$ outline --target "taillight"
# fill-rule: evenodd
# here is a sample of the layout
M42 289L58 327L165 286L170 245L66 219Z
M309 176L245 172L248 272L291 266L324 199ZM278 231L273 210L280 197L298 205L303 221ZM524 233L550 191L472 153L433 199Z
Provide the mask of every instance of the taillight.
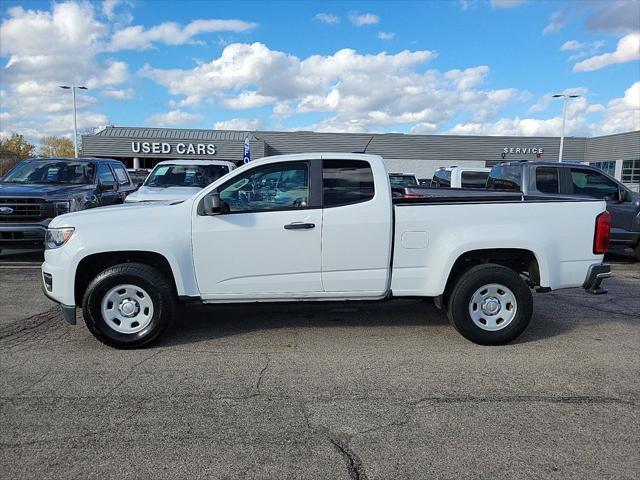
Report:
M607 252L610 238L611 218L609 212L605 211L597 216L596 221L593 248L593 254L603 254Z

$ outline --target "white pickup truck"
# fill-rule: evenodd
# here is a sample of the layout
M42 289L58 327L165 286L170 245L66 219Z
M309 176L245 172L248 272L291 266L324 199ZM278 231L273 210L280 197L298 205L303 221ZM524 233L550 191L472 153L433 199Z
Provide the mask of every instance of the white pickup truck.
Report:
M132 204L60 215L50 222L42 274L45 294L61 305L65 320L75 325L76 308L81 306L88 329L103 343L120 348L142 347L157 339L170 323L177 302L223 303L236 302L379 300L401 297L433 297L462 335L479 344L504 344L519 336L532 317L532 288L541 291L579 286L599 294L601 280L611 274L609 266L602 263L609 236L609 215L602 200L526 197L516 192L444 192L440 197L392 200L390 184L381 156L319 153L263 158L240 167L185 201Z

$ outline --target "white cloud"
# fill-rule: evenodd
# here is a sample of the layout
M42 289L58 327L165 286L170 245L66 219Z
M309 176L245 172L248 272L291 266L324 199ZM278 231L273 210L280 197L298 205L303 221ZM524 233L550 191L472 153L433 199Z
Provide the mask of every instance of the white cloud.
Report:
M266 96L257 94L255 91L242 91L239 95L222 99L220 103L227 108L232 109L249 109L268 105L274 103L275 97Z
M525 0L491 0L490 3L493 8L511 8L519 6L523 4Z
M562 45L560 49L562 51L568 51L581 49L585 47L585 44L582 43L575 40L569 40Z
M622 35L639 30L640 20L640 3L636 0L609 0L609 1L596 3L601 7L592 13L585 23L586 28L590 30L599 31L611 34Z
M329 13L319 13L314 16L314 18L322 23L324 23L330 25L334 25L340 22L340 17L337 15Z
M575 64L573 68L573 72L581 72L597 70L614 64L618 64L640 60L640 32L627 35L619 40L615 51L592 57Z
M327 112L329 116L308 128L326 131L366 131L420 124L423 130L435 125L440 128L455 115L466 115L476 121L485 121L499 113L506 103L519 97L517 90L512 88L492 89L481 88L490 70L487 66L441 72L434 70L424 70L424 65L436 56L432 51L404 51L394 54L360 54L350 49L344 49L329 55L316 55L300 58L284 52L270 49L265 44L233 44L226 47L219 56L208 63L197 65L192 70L144 68L141 73L167 88L170 94L183 97L176 105L193 105L209 101L234 110L270 106L273 118L285 118L304 113Z
M382 40L388 41L393 39L395 37L395 33L393 32L386 32L380 31L378 34L378 38Z
M622 98L616 98L608 102L606 106L599 104L591 104L586 97L581 97L570 102L567 107L566 135L592 136L640 130L640 82L636 82L626 90ZM493 122L467 122L459 123L452 128L446 133L465 135L488 135L543 136L558 136L561 129L562 119L561 115L555 117L539 119L535 118L502 118ZM598 123L591 121L590 115L602 115L602 121ZM579 91L589 93L584 87Z
M72 83L89 87L88 91L78 92L78 118L82 128L95 126L91 122L108 123L106 116L96 111L98 106L97 98L123 100L131 99L135 92L127 85L130 80L129 65L114 55L119 48L143 48L161 42L172 44L194 42L200 34L218 31L242 32L254 28L256 24L239 20L197 19L184 26L173 23L165 23L147 28L126 26L132 21L131 9L134 3L130 0L106 0L101 3L81 1L52 2L49 9L14 7L4 10L0 26L0 56L3 66L0 80L2 91L3 129L23 131L35 140L44 135L56 135L60 130L60 125L67 126L66 116L71 112L70 96L57 86ZM112 52L106 59L105 52Z
M116 85L127 78L127 64L123 62L97 60L96 56L102 51L107 40L108 27L97 19L92 4L86 3L65 2L53 3L49 11L27 9L16 7L8 9L0 27L0 56L7 60L4 66L0 80L6 94L1 106L10 113L10 122L3 122L3 129L21 131L35 141L44 135L56 135L68 132L72 123L68 121L72 110L70 94L58 88L58 85L74 83L81 85L90 83L93 88ZM80 129L93 126L95 121L100 124L108 123L105 115L92 111L97 101L92 95L95 91L78 91L78 121Z
M199 114L195 114L176 109L165 113L157 114L151 116L144 122L151 126L164 127L170 127L197 124L203 120L203 116Z
M606 109L604 111L603 121L600 130L602 134L609 134L628 131L633 131L640 130L640 80L626 90L623 97L614 99L608 102Z
M125 25L129 23L133 20L133 16L127 7L132 7L132 0L103 0L102 7L102 14L111 22L117 25Z
M235 118L227 120L215 122L213 128L217 130L234 130L249 131L261 129L263 124L261 119L255 117L253 118Z
M210 19L199 19L191 22L184 27L174 22L166 22L146 29L141 25L130 26L115 32L112 39L110 50L142 50L151 48L154 43L161 43L167 45L180 45L194 42L194 37L202 33L223 32L233 32L237 33L250 31L255 28L258 24L235 19L228 20Z
M565 24L566 20L566 16L564 12L560 11L556 11L551 15L548 23L543 30L543 34L555 33L559 31Z
M371 25L378 24L380 20L379 16L371 13L364 13L362 14L357 12L349 12L349 21L354 25L358 27L367 25Z
M132 99L135 95L134 90L130 88L125 89L107 89L102 91L102 95L115 100L125 100Z

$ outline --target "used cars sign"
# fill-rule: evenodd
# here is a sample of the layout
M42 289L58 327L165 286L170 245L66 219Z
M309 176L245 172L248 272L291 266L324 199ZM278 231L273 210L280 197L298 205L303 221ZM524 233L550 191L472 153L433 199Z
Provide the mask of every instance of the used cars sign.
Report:
M216 151L215 149L215 145L210 143L179 143L174 146L166 142L149 142L133 141L131 144L131 149L133 153L142 153L146 154L150 153L157 154L167 154L176 153L180 155L214 155Z

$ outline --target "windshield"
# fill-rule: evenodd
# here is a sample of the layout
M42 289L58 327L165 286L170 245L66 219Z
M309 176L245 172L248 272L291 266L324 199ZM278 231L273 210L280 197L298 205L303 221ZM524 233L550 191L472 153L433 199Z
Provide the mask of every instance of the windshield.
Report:
M144 183L145 186L154 187L184 186L189 187L203 187L211 183L229 172L228 166L224 165L159 165L153 170Z
M74 161L26 161L19 164L10 172L6 176L2 181L7 183L34 184L91 184L93 181L95 169L94 163Z
M396 187L415 186L417 185L415 176L409 175L390 175L390 183L392 188Z

